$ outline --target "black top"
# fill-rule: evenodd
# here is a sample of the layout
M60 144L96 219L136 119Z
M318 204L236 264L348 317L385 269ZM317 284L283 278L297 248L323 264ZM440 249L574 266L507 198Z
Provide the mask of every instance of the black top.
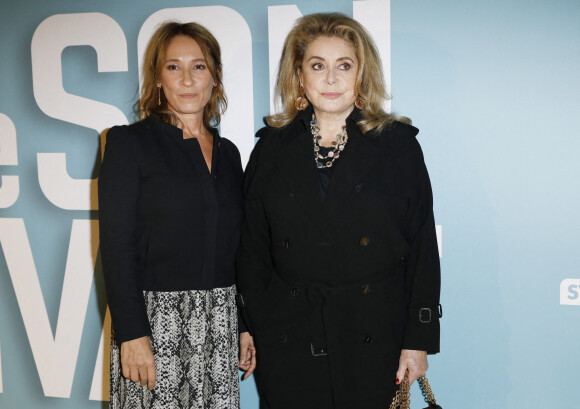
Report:
M197 138L184 139L180 129L154 115L133 125L113 127L107 134L107 142L99 180L99 205L101 254L108 299L116 338L119 343L150 334L142 290L168 291L189 290L204 290L234 285L234 262L243 214L242 205L242 168L239 152L232 142L219 136L217 130L211 128L214 138L211 174L206 164Z
M335 164L334 162L332 167L327 167L317 168L318 172L319 180L319 190L321 199L324 200L326 196L332 175L332 169ZM332 149L334 148L321 146L319 152L325 158Z
M328 189L332 175L333 171L333 167L336 166L336 159L331 167L324 166L320 168L317 167L317 171L319 179L319 188L320 198L323 202L325 200ZM323 157L327 157L330 151L334 150L334 147L327 147L319 145L319 154L323 156ZM310 123L304 115L300 115L299 119L309 130ZM316 161L313 156L313 160L316 164ZM312 153L314 157L314 150ZM327 160L323 162L326 163ZM313 146L313 150L314 148L314 143Z

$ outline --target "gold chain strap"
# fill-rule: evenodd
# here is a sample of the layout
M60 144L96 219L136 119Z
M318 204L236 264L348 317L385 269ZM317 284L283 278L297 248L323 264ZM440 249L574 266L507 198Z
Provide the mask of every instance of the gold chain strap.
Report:
M428 403L432 405L436 404L436 400L429 383L426 377L422 376L417 379L419 383L420 388L424 398Z
M397 391L395 396L392 401L389 409L410 409L410 387L408 377L408 369L405 374L404 378ZM436 405L436 400L426 376L422 376L417 379L423 396L426 401L431 405Z
M403 379L397 391L395 396L392 401L389 409L410 409L410 387L408 379L408 370L407 370Z

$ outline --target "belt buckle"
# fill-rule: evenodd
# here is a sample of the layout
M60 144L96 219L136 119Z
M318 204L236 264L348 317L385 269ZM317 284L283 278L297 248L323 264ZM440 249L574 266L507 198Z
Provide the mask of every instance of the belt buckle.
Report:
M313 345L311 342L311 352L314 357L325 356L327 356L327 352L324 352L324 349L319 350L322 352L315 352L315 350Z

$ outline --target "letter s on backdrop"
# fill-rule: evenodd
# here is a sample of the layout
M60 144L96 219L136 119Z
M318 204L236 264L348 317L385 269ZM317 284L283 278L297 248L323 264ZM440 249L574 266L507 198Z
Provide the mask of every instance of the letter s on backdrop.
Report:
M561 281L560 286L560 305L580 305L580 299L578 291L580 288L580 279L572 279L568 278Z
M119 24L110 17L101 13L80 13L78 14L58 14L47 18L37 28L31 41L33 85L34 97L41 110L48 116L95 130L98 134L112 125L127 124L127 118L119 109L111 105L67 93L63 88L61 54L65 48L71 46L91 46L96 50L98 61L98 72L128 71L126 38ZM62 153L38 153L38 172L40 187L47 198L58 207L69 210L97 210L96 180L88 179L71 179L66 169L66 155Z

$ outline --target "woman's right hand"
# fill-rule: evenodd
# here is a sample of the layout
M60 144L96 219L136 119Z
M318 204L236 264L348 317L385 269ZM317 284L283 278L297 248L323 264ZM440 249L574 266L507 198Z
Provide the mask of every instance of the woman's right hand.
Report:
M150 344L149 337L146 336L121 343L121 357L122 373L124 377L136 383L140 382L142 386L146 385L151 390L155 387L156 378L155 361Z

